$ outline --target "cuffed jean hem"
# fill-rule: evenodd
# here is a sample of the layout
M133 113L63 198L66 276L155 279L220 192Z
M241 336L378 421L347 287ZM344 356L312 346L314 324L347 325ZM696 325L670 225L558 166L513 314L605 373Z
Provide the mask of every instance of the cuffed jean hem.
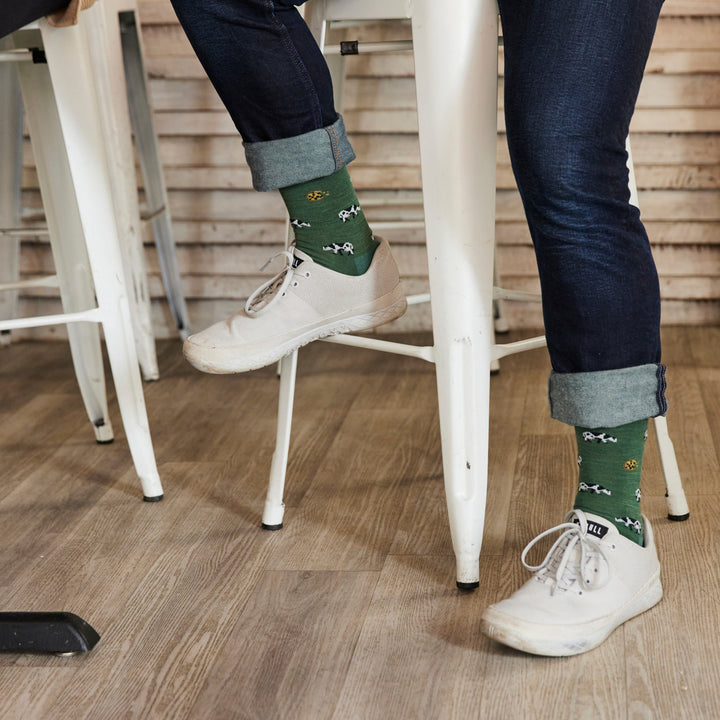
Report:
M244 144L246 159L251 171L253 186L257 191L266 191L285 187L327 176L344 167L356 157L347 137L342 117L338 116L337 120L332 125L292 137Z
M551 373L549 381L550 416L570 425L590 428L616 427L642 419L666 414L667 406L665 395L665 365L655 363L613 370L575 373Z

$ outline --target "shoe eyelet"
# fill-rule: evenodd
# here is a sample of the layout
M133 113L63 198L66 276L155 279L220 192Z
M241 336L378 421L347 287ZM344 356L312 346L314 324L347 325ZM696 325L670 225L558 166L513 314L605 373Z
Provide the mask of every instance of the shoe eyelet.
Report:
M578 590L578 595L582 595L583 593L583 592L581 589L579 592Z
M311 274L308 270L305 274L306 279L307 278L310 278Z
M298 282L296 281L295 280L292 284L293 287L297 287L298 286Z

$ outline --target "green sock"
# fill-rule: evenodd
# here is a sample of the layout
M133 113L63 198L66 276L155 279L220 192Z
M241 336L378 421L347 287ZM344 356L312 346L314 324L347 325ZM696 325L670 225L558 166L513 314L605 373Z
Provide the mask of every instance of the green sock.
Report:
M294 231L296 246L319 264L338 272L349 275L361 275L368 269L378 243L374 238L360 206L353 186L346 168L342 168L329 176L279 189L286 205Z
M579 485L574 507L600 516L612 522L623 536L643 545L643 526L640 508L640 480L645 441L647 437L648 420L644 419L614 428L575 428L578 449Z

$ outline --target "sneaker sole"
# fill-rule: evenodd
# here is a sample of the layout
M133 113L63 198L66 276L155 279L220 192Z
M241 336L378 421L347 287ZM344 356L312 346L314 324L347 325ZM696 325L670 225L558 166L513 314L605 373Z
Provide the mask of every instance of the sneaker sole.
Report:
M631 600L615 612L591 622L574 625L543 625L527 622L491 607L487 609L481 620L481 631L488 637L502 644L527 653L544 656L557 657L577 655L596 648L618 627L632 618L650 609L661 600L663 593L658 571Z
M270 347L265 345L212 348L203 347L186 340L183 347L184 356L191 365L201 371L213 374L225 374L245 372L261 368L276 362L303 346L320 339L338 334L368 330L389 322L403 315L407 308L407 302L399 284L392 292L378 299L364 308L350 310L339 316L327 319L305 329L299 334L277 338Z

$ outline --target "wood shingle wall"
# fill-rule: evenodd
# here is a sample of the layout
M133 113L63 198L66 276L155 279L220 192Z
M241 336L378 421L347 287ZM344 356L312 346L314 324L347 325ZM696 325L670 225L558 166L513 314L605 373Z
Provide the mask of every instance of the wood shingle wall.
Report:
M668 0L662 15L631 130L641 209L653 246L661 280L665 324L720 323L720 0ZM244 161L241 141L176 20L168 0L140 0L147 65L174 221L180 268L194 328L200 328L234 311L261 280L256 269L283 243L284 211L278 193L254 193ZM397 218L421 220L422 215L412 56L408 52L348 58L342 110L359 159L349 168L371 223ZM497 211L498 265L505 287L537 290L538 283L530 241L510 166L503 132L499 134ZM423 230L419 228L383 231L393 245L410 293L426 289L426 265ZM174 334L164 302L155 249L149 243L147 254L157 336ZM338 31L356 39L406 39L411 36L407 24L385 23ZM46 243L28 240L22 247L22 274L30 276L53 266ZM29 143L25 155L25 217L36 221L41 206ZM513 304L508 315L513 326L536 327L542 324L538 306ZM428 329L428 308L416 306L391 329ZM46 310L55 300L42 296L23 297L24 312ZM500 105L499 128L505 127ZM391 199L392 206L377 205Z

